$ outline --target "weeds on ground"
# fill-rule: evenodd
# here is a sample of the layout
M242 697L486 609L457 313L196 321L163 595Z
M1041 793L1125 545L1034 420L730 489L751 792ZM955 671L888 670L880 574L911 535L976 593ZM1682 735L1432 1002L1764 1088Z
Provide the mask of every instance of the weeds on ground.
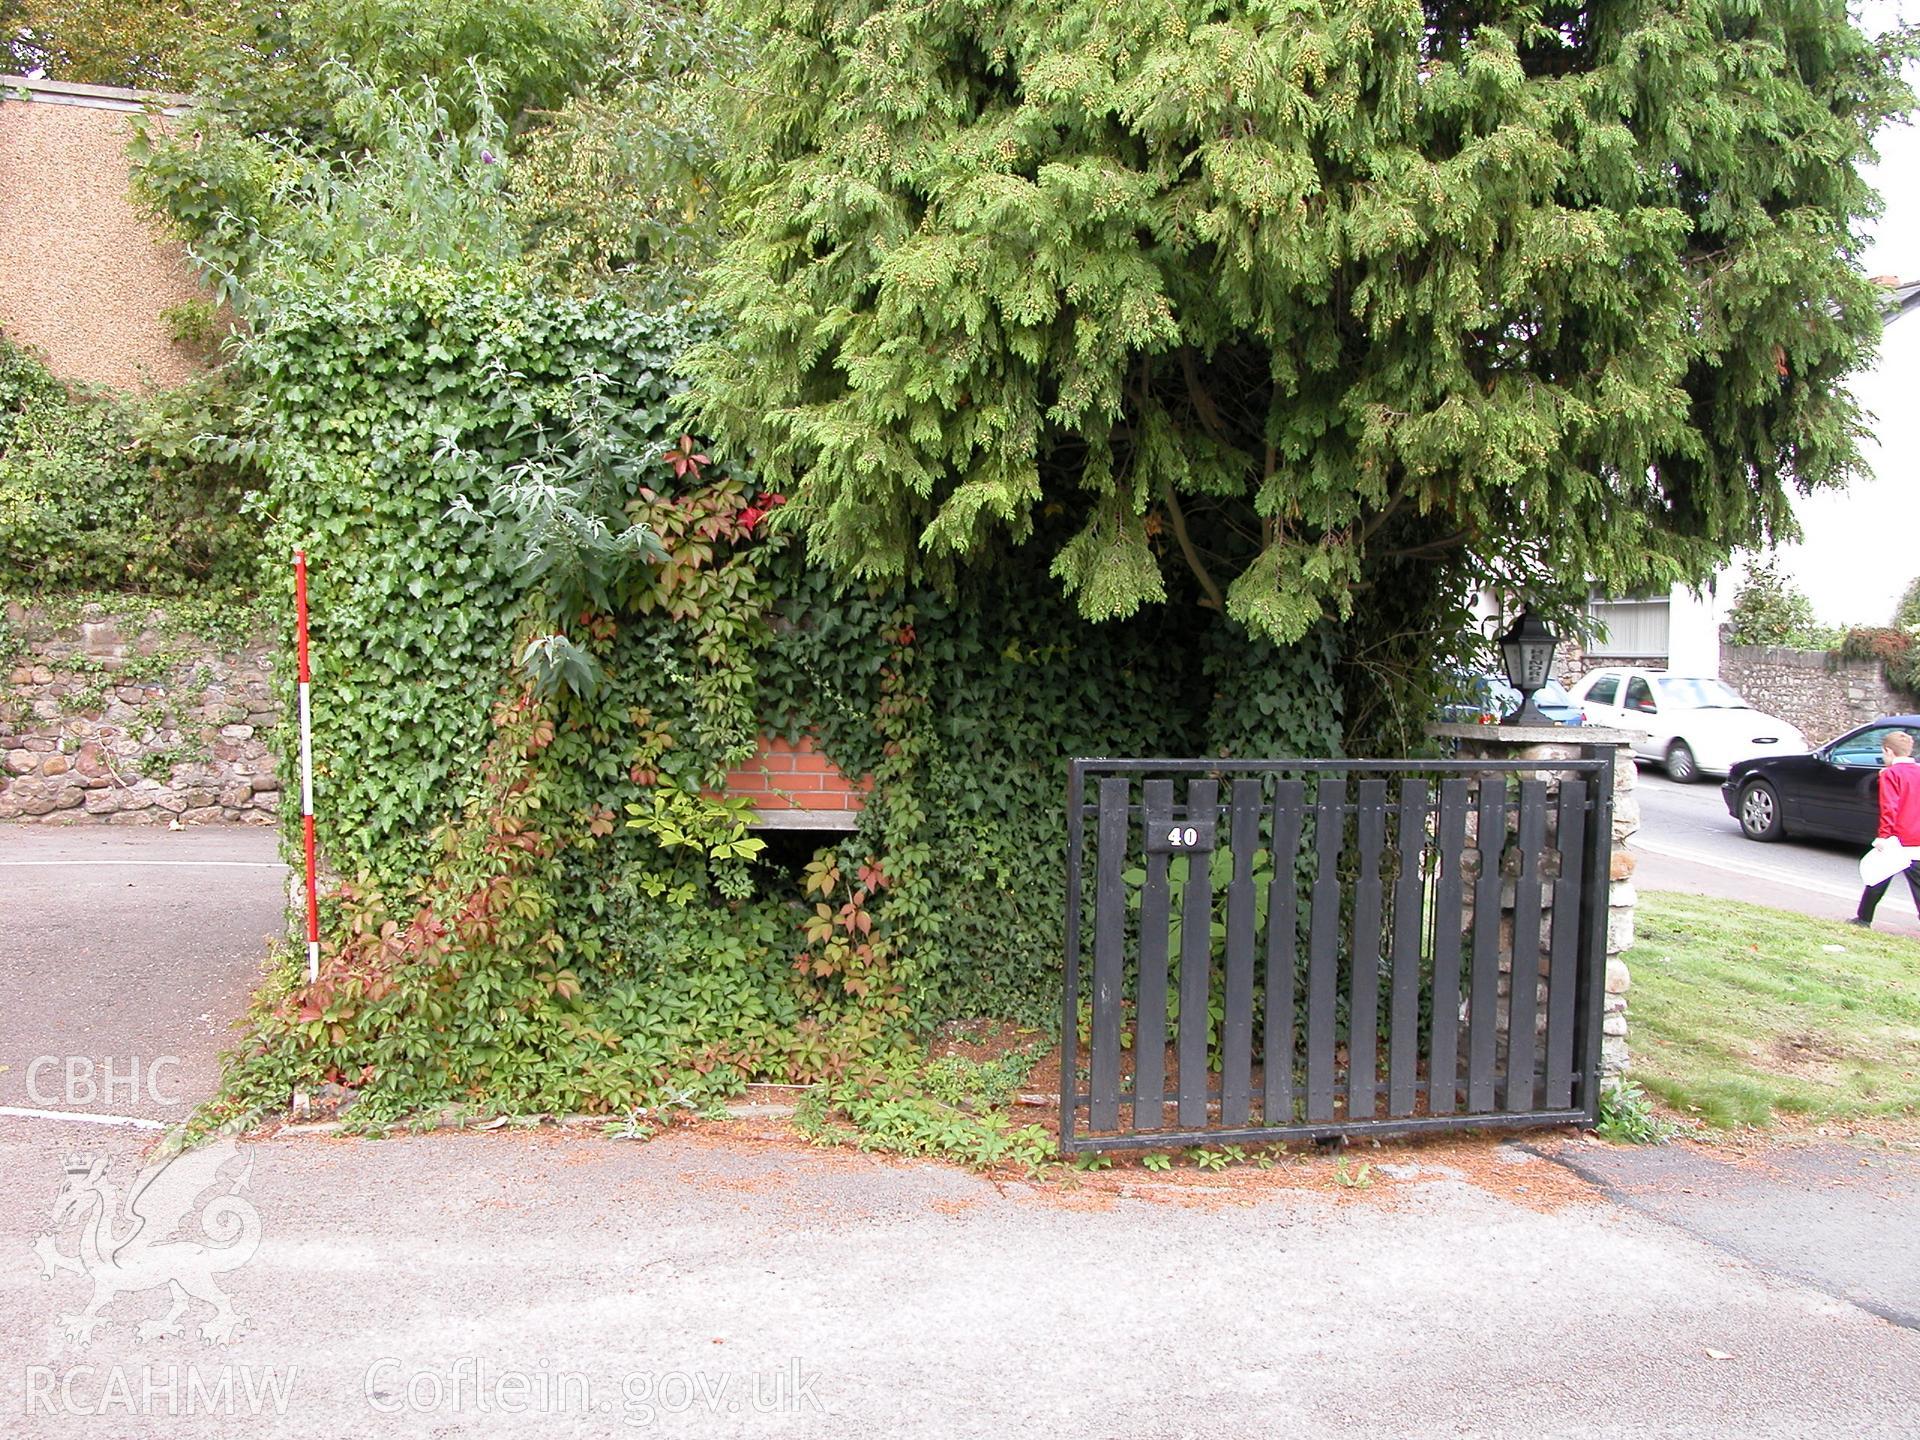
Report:
M1625 1081L1608 1085L1601 1093L1596 1133L1608 1141L1631 1144L1664 1144L1674 1137L1678 1128L1657 1115L1645 1090L1636 1083Z
M873 1074L812 1091L799 1104L794 1123L802 1135L817 1144L850 1144L863 1150L945 1158L983 1169L1010 1163L1034 1174L1053 1160L1054 1141L1040 1125L1016 1125L1002 1108L1015 1096L1039 1055L1036 1046L984 1062L949 1056L935 1061L898 1060Z

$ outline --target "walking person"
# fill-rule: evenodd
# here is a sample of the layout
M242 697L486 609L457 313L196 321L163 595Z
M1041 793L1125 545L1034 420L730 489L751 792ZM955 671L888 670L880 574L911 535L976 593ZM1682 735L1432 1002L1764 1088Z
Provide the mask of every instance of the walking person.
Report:
M1920 851L1920 765L1913 760L1914 738L1907 731L1889 731L1882 743L1883 769L1877 780L1879 819L1876 849L1891 841L1913 854ZM1876 907L1891 883L1893 876L1864 887L1852 925L1870 928ZM1917 908L1920 912L1920 857L1895 874L1904 873Z

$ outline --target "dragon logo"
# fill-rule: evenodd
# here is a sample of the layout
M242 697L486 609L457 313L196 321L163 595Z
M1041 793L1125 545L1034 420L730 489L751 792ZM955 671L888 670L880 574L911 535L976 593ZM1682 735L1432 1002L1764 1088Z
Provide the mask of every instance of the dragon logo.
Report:
M63 1317L62 1334L84 1344L102 1322L104 1311L120 1296L167 1286L174 1302L165 1317L138 1325L140 1339L153 1340L181 1333L180 1317L193 1298L212 1306L214 1312L198 1329L204 1340L229 1344L242 1320L215 1277L244 1265L256 1252L261 1237L258 1211L239 1193L247 1189L252 1159L199 1212L200 1229L209 1243L175 1237L175 1230L191 1216L202 1194L222 1182L219 1172L238 1156L234 1140L225 1137L212 1144L155 1158L136 1177L123 1209L118 1190L107 1182L105 1161L83 1154L66 1157L65 1178L53 1210L56 1234L78 1224L77 1253L62 1254L53 1235L42 1235L33 1246L49 1280L62 1270L86 1275L93 1282L93 1296L82 1313Z

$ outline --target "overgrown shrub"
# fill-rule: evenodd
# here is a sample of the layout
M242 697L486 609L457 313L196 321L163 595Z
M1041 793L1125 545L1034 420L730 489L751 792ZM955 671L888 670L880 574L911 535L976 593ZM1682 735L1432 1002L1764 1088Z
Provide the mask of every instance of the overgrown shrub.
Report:
M88 589L171 592L190 587L250 583L254 525L240 513L243 475L231 466L209 462L182 439L182 420L195 408L192 399L176 394L144 402L72 394L40 361L20 347L0 339L0 590Z
M1892 627L1911 634L1920 629L1920 577L1916 577L1904 590L1892 618Z
M1881 661L1888 684L1911 694L1920 694L1920 650L1916 649L1916 634L1905 629L1888 627L1853 627L1846 632L1836 649L1843 658Z
M1046 571L1052 525L948 581L847 587L818 572L783 530L778 499L715 467L676 432L674 357L697 327L687 313L546 296L478 275L388 266L278 301L239 360L263 406L256 446L267 475L273 554L305 547L312 570L316 785L323 852L349 884L331 918L320 984L289 975L265 997L253 1054L234 1075L233 1103L267 1103L296 1080L331 1076L363 1088L369 1120L453 1099L521 1109L624 1111L659 1094L728 1090L748 1078L844 1080L927 1024L960 1013L1054 1023L1058 1011L1065 760L1074 753L1333 753L1340 742L1335 637L1285 651L1249 642L1216 614L1191 603L1100 626L1081 620ZM812 734L844 772L876 780L858 833L801 853L763 854L723 782L763 731Z
M1781 571L1778 556L1752 559L1729 614L1729 640L1738 645L1802 648L1827 648L1834 641L1816 622L1811 599Z

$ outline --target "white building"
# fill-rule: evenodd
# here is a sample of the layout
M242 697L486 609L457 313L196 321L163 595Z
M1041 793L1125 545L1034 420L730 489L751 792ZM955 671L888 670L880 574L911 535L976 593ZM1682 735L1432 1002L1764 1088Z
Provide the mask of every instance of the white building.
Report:
M1780 549L1781 572L1811 599L1817 621L1830 626L1887 625L1906 586L1920 574L1920 318L1920 282L1894 286L1894 304L1875 363L1854 382L1854 393L1867 415L1870 433L1860 446L1866 475L1844 492L1822 492L1795 502L1803 539ZM1607 632L1587 645L1588 661L1636 660L1692 675L1718 675L1720 624L1727 619L1745 573L1745 562L1738 561L1698 592L1676 585L1669 594L1614 598L1596 595L1588 607L1596 628Z

